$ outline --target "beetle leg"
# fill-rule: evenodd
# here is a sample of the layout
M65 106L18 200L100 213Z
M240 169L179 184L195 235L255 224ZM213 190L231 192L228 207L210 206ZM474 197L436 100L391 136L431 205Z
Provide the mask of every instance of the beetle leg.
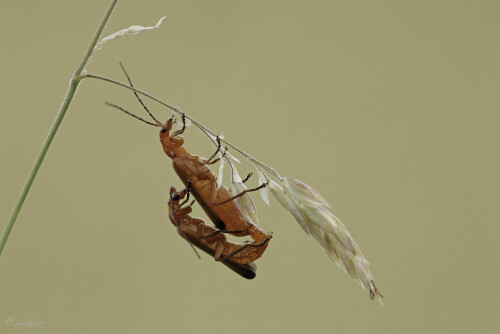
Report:
M186 199L180 204L180 208L181 207L189 201L189 200L191 189L192 184L191 180L188 180L188 184L186 188L179 193L181 198L183 198L185 194L186 195L187 195ZM191 203L190 207L192 205Z
M208 235L203 235L206 226L203 221L195 218L194 220L193 218L193 223L198 225L196 233L196 237L200 239L203 239L208 238L214 236L218 234L220 230L218 230L212 233L206 234ZM216 240L216 244L214 252L214 258L217 262L218 261L223 252L225 243L226 242L226 238L222 235L221 237Z
M204 235L198 235L198 237L203 239L212 237L220 233L226 234L232 234L243 233L246 231L242 229L239 230L217 230L211 233Z
M183 112L181 118L182 119L182 123L183 125L181 129L173 133L170 137L171 139L176 136L180 135L184 132L186 127L185 115Z
M244 180L242 180L242 183L245 183L247 180L248 182L248 180L253 174L253 172L249 172L247 176L246 176Z
M264 183L259 186L255 188L249 189L247 189L236 195L230 198L218 203L215 202L214 198L211 199L213 199L212 204L215 205L221 205L231 201L242 196L247 193L259 190L262 188L267 186L268 184L269 183Z
M258 244L246 244L224 257L215 260L226 260L230 258L239 253L245 249L249 247L260 247L266 244L271 238L272 237L267 237L264 241Z
M220 138L218 135L216 139L218 145L216 151L207 159L202 163L201 162L202 167L204 165L208 165L213 164L219 161L220 159L218 158L214 160L213 160L219 152L221 148L221 145Z

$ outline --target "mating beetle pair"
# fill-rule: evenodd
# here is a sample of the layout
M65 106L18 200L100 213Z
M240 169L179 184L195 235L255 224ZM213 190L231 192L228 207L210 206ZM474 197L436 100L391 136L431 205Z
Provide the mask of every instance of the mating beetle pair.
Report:
M182 129L171 133L174 121L173 117L162 123L155 118L144 104L136 92L134 92L137 98L155 123L147 121L131 113L116 105L110 103L106 103L152 126L160 127L160 141L165 152L172 160L173 168L187 188L178 192L173 186L170 190L169 201L169 217L172 223L177 229L179 234L191 244L213 256L216 261L220 261L234 271L248 279L254 278L256 267L252 262L261 257L267 247L272 234L267 234L251 221L243 216L235 204L235 200L249 192L261 189L268 185L264 183L257 188L245 190L234 195L222 184L218 188L216 175L207 167L220 159L215 159L221 148L220 140L217 138L218 147L215 153L208 159L202 159L189 153L183 146L184 139L180 136L186 128L185 115L182 116ZM194 202L187 204L191 193L212 221L216 227L206 225L203 220L190 216ZM224 234L229 234L241 237L250 236L254 241L239 244L228 241ZM125 70L122 65L122 67L132 88L133 85Z

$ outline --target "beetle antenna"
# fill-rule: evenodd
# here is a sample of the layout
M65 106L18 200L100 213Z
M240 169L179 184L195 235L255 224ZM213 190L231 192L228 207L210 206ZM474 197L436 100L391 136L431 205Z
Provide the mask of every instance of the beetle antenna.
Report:
M141 121L150 125L156 126L158 127L162 126L161 123L154 123L147 121L140 117L128 111L117 105L113 104L109 102L105 102L106 105L113 107L135 118Z
M136 91L133 91L134 94L140 103L149 115L156 123L161 124L163 124L157 120L149 110L143 102L142 100ZM119 64L123 71L131 87L134 88L134 86L129 76L122 63L123 62L119 62Z

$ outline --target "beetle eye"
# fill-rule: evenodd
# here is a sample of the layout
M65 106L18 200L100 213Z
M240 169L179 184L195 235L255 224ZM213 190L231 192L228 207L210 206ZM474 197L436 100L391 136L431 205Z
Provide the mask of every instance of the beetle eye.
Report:
M177 201L181 198L180 197L178 194L175 194L172 198L172 200Z
M165 133L167 130L164 126L161 130L162 133Z

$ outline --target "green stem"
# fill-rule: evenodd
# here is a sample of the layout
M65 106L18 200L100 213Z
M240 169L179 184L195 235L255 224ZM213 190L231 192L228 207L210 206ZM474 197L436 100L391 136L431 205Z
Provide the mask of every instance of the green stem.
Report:
M82 78L82 73L106 24L118 0L112 0L112 1L103 18L79 66L71 79L69 89L62 105L44 143L24 186L10 218L0 240L0 255L1 255L14 225L27 196L52 142L62 122Z
M117 85L131 90L149 98L150 99L168 108L173 111L179 115L184 115L188 119L203 132L212 136L215 137L218 135L191 117L183 112L179 109L145 92L115 80L100 76L91 74L86 74L81 77L84 78L92 78L101 80L112 83ZM279 179L283 178L273 168L257 160L249 154L241 150L229 142L222 138L220 138L221 141L242 155L255 164L261 167Z

